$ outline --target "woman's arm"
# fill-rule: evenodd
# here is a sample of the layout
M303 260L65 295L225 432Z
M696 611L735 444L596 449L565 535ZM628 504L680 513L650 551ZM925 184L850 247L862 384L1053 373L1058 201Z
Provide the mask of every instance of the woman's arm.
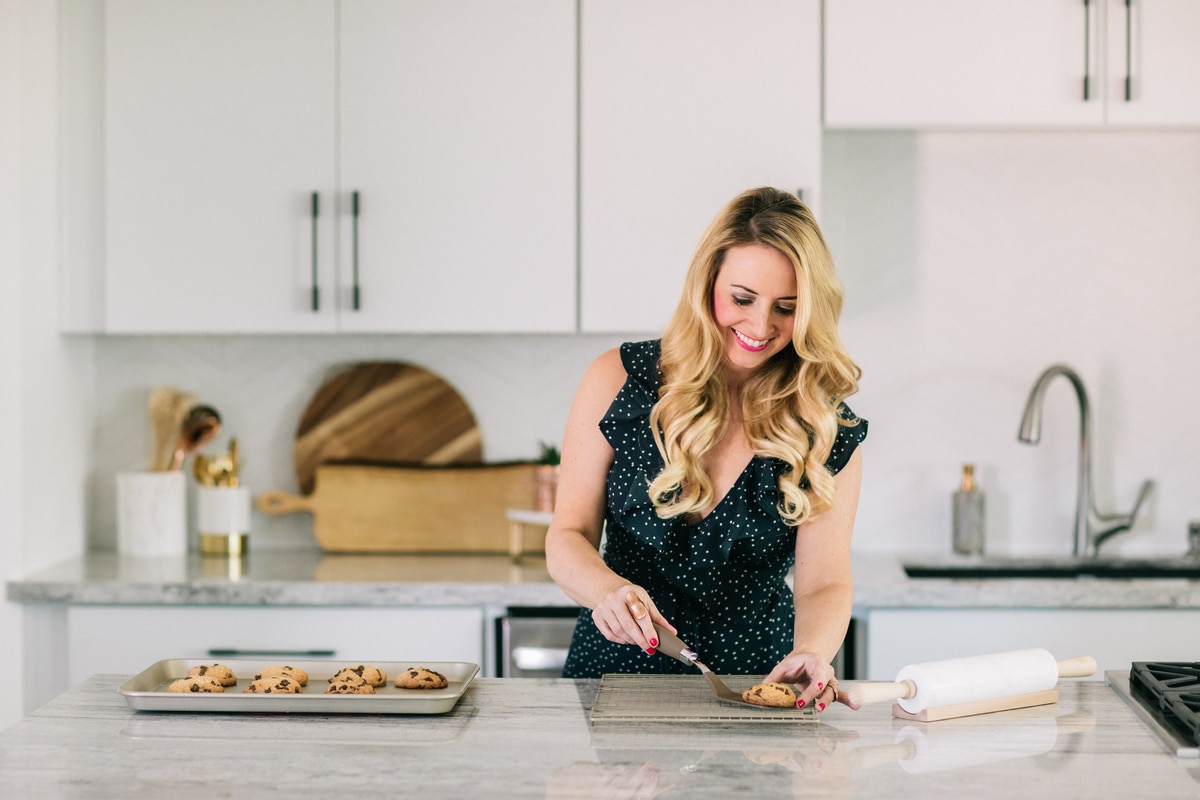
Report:
M599 553L604 518L607 476L615 454L598 425L627 378L618 349L613 349L596 358L583 378L570 410L562 444L560 471L553 518L546 536L547 565L551 576L567 595L582 606L593 610L593 618L601 631L610 641L634 644L645 650L658 646L653 621L675 630L659 613L645 591L614 572L605 564ZM650 612L639 622L629 611L626 596L630 591Z
M827 687L833 673L830 663L843 642L851 614L853 591L850 557L852 531L858 503L862 470L862 450L860 446L835 478L837 491L833 506L814 520L803 525L797 532L796 555L793 586L796 619L792 652L772 672L766 680L802 685L797 701L806 706L815 701L819 710L835 699L845 702L844 693L838 694Z

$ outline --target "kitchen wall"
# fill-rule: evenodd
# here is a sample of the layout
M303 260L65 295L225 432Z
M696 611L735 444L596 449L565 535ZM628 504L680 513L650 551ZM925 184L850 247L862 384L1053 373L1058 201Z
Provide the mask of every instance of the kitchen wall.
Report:
M0 375L0 440L4 445L0 477L0 579L15 578L78 554L85 544L84 483L91 446L94 348L92 340L61 337L56 316L58 247L56 15L52 4L35 0L0 0ZM0 604L0 686L23 686L22 641L27 636L18 605ZM0 729L17 720L22 712L20 692L0 692Z
M843 133L826 135L824 222L848 289L843 331L864 369L861 409L874 420L856 541L861 548L946 550L949 539L949 500L962 460L978 462L988 502L988 548L1011 553L1069 552L1079 418L1068 384L1060 379L1049 391L1041 445L1018 444L1016 434L1027 394L1040 371L1055 361L1074 366L1088 386L1093 414L1096 503L1102 511L1128 511L1144 478L1155 478L1158 487L1135 530L1112 541L1113 551L1179 553L1185 546L1187 520L1200 518L1195 488L1200 478L1200 424L1192 410L1200 389L1195 357L1200 341L1195 305L1200 290L1200 132Z
M1194 305L1200 294L1200 132L829 132L825 136L823 225L848 292L842 327L848 348L864 369L861 392L850 404L872 422L855 544L863 550L949 550L950 501L963 461L974 462L987 498L988 550L1005 553L1070 552L1079 420L1070 384L1060 379L1048 393L1042 443L1034 448L1015 441L1027 392L1042 369L1058 361L1074 366L1087 384L1093 413L1096 502L1102 511L1129 510L1143 479L1154 478L1158 487L1135 530L1112 542L1113 551L1178 553L1184 548L1187 520L1200 518L1194 488L1200 481L1200 424L1191 410L1200 391L1194 359L1200 340ZM489 461L533 457L538 440L557 441L578 379L596 353L630 336L96 338L97 381L89 501L89 539L95 547L113 546L113 474L143 465L150 435L144 411L146 393L156 384L177 385L218 406L247 454L246 481L256 489L294 489L290 442L305 404L330 369L358 359L396 358L434 369L459 389L478 416ZM256 518L255 547L313 547L309 517Z

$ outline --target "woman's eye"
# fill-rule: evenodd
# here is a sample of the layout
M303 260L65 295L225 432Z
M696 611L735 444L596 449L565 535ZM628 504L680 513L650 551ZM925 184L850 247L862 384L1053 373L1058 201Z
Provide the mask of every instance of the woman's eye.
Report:
M782 315L787 316L792 316L795 312L795 307L776 306L776 312Z
M753 303L753 298L744 296L737 296L733 296L733 301L735 305L742 306L747 306Z

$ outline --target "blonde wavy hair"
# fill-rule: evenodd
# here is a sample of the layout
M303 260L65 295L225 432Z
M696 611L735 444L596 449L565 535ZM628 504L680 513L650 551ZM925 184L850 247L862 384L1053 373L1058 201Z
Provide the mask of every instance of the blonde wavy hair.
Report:
M786 465L778 481L780 515L787 525L797 526L830 508L836 493L834 478L824 466L841 425L856 425L858 420L843 420L837 411L843 400L857 391L861 371L844 350L838 330L843 294L826 244L811 211L793 194L766 187L746 191L731 201L711 223L697 247L686 276L681 299L663 334L661 364L663 380L650 420L654 438L666 466L648 487L659 518L702 512L717 501L711 480L699 464L701 459L719 440L730 417L729 391L723 371L726 343L714 315L713 288L728 249L752 243L774 247L794 265L798 293L791 348L785 348L743 384L740 394L745 431L757 455L779 459Z

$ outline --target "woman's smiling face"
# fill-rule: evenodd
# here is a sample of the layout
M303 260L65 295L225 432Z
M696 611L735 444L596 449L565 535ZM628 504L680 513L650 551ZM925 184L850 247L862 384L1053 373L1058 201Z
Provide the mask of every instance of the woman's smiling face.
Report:
M735 373L749 373L760 367L792 342L794 318L798 300L795 270L788 258L775 248L757 243L732 247L726 251L713 288L714 317L726 340L726 361Z

